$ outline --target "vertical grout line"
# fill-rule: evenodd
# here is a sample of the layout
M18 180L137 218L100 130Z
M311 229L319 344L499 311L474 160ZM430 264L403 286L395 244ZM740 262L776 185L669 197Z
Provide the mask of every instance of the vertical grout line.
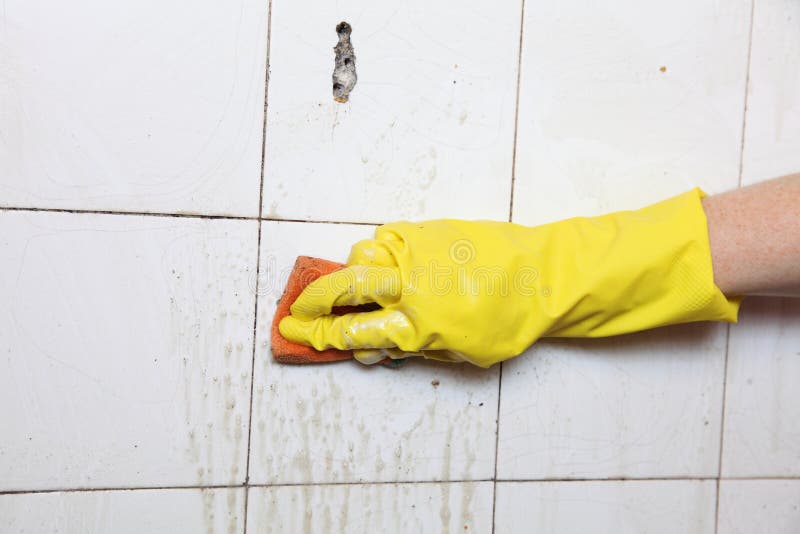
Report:
M746 75L743 100L743 108L740 151L740 155L738 183L738 187L742 186L744 157L745 144L746 122L748 103L751 61L753 37L754 18L755 12L755 0L751 0L750 23L748 41L748 47L746 63Z
M272 0L268 0L267 27L267 33L266 37L267 41L266 47L264 91L263 124L262 122L262 145L261 158L260 179L259 202L259 219L261 219L263 210L263 192L265 161L266 139L267 113L268 111L268 93L270 73L271 26L272 14Z
M716 480L715 515L714 533L718 534L720 511L720 491L723 461L725 420L727 396L727 384L731 327L729 323L726 332L725 359L723 376L722 407L718 463L718 468ZM739 169L738 174L738 188L742 186L747 114L752 51L755 8L755 0L751 0L750 16L748 38L748 46L746 62L746 72L744 88Z
M495 528L495 518L497 499L497 471L499 451L500 414L500 408L502 387L503 361L500 365L498 380L498 394L496 418L496 431L495 448L494 469L492 481L493 491L492 500L493 498L492 509L492 533L494 534Z
M522 0L521 7L520 33L518 51L517 78L515 106L514 127L513 139L512 156L511 183L510 198L508 221L511 222L513 215L514 193L516 169L517 139L518 133L519 111L520 92L521 80L522 58L523 35L525 12L525 0Z
M718 465L717 474L715 482L716 486L715 501L715 519L714 532L717 533L719 518L720 479L721 479L725 421L725 410L727 390L728 359L730 340L730 323L726 327L725 357L724 362L722 389L721 416L721 422L719 438L719 444Z
M270 63L271 26L272 14L272 0L268 0L267 15L267 20L264 95L264 101L262 131L262 142L259 196L259 215L257 237L257 246L255 295L253 329L253 342L251 358L248 429L244 489L243 534L247 534L247 522L249 498L251 446L254 390L254 380L258 325L258 304L260 277L261 246L263 222L260 218L263 210L263 194L266 133Z
M510 198L509 206L508 221L511 222L513 217L514 192L516 169L517 139L518 134L519 108L521 79L522 63L523 37L525 18L525 0L521 0L520 13L519 35L516 88L512 158ZM503 362L500 362L498 381L498 393L496 419L495 454L492 484L493 491L492 498L492 516L491 533L495 533L496 523L497 489L500 422L500 416L503 370Z
M516 159L519 113L520 88L521 80L523 36L525 17L525 0L521 0L517 70L514 123L514 129L512 145L512 157L511 180L508 222L512 221L513 214L514 192L516 168ZM496 428L495 451L493 479L492 512L492 519L491 532L494 534L495 530L495 519L497 500L497 474L499 451L500 414L502 387L503 365L501 361L499 370L498 383L498 394L496 418Z

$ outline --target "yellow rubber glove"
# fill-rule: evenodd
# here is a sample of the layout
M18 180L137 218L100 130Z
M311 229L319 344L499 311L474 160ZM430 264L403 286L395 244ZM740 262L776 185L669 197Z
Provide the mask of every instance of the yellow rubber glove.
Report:
M637 211L625 211L592 218L574 218L536 227L497 222L441 220L420 223L400 222L377 227L375 239L358 242L352 249L347 268L321 278L308 286L291 308L291 314L280 323L280 332L288 339L318 348L356 349L356 358L369 364L385 356L420 355L436 359L468 361L483 368L519 354L541 337L595 337L616 335L671 324L709 320L736 321L739 300L726 298L714 283L706 218L700 201L704 194L697 189ZM377 302L382 309L339 316L330 315L332 306Z

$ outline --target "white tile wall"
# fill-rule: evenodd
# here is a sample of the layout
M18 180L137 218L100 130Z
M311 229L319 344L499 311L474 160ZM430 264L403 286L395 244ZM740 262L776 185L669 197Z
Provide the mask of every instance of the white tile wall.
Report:
M763 534L785 534L797 532L800 525L800 480L723 480L720 485L718 534L748 534L756 532Z
M508 219L509 208L520 15L520 0L495 4L474 0L459 2L457 7L417 0L388 4L369 4L355 0L299 2L273 1L263 215L274 218L368 222L445 217ZM352 25L358 81L347 105L334 103L331 94L335 25L345 19Z
M5 0L0 15L0 532L245 532L246 496L249 532L571 532L791 533L797 531L800 440L797 383L800 305L793 300L747 299L738 326L688 325L606 340L542 342L519 358L490 371L416 361L400 371L345 362L316 368L273 365L268 338L272 313L296 254L345 260L350 244L373 233L371 225L334 224L445 217L507 219L526 224L643 205L697 185L714 192L800 170L800 7L795 0L760 0L596 3L525 1L506 3L384 3L265 0L115 3L85 0L63 5ZM352 23L359 80L347 105L330 98L335 26L342 19ZM270 76L265 94L269 34ZM58 213L51 210L130 213Z
M750 3L746 0L723 2L684 0L666 3L626 1L611 4L580 0L557 2L530 0L526 3L522 57L513 221L532 224L578 215L592 215L614 210L636 208L699 185L709 192L723 191L737 185L747 62Z
M749 298L743 304L739 323L731 331L727 379L723 457L722 462L723 476L800 476L800 391L797 386L800 375L800 299Z
M800 3L792 0L759 0L755 2L748 98L743 161L743 183L747 184L769 178L797 172L800 167L800 87L800 41L797 37L800 32Z
M269 348L269 330L276 302L283 290L285 279L297 255L303 253L344 262L351 244L373 234L372 226L333 225L280 222L263 222L262 230L261 265L255 374L250 476L253 483L467 480L492 478L494 469L498 382L498 368L486 371L467 365L446 365L414 361L399 370L364 366L355 362L343 362L320 366L299 367L274 364Z
M267 6L259 0L177 2L150 0L114 4L98 0L80 0L68 3L16 0L3 1L0 50L0 205L144 212L182 212L254 216L258 214L266 51Z
M476 482L472 483L398 484L312 486L290 486L250 489L247 521L248 531L266 534L292 532L339 532L371 534L375 532L432 533L490 533L492 528L492 482Z
M172 534L181 532L237 534L243 532L244 520L244 489L181 489L177 490L95 491L87 492L65 492L0 495L0 531L8 533L22 533L141 534Z
M694 481L690 480L670 481L651 481L499 483L497 487L497 497L494 532L498 534L513 534L523 532L556 532L560 534L580 534L588 532L599 534L636 534L640 533L667 534L677 533L700 534L714 533L715 485L714 481Z
M0 419L3 429L0 450L0 490L90 487L146 487L168 485L227 484L244 482L252 342L257 231L257 221L214 221L167 217L83 214L0 212L0 348Z
M554 340L540 343L521 356L504 364L501 396L498 477L508 479L716 476L718 467L725 346L725 326L709 324L696 324L671 327L622 337L585 341Z
M800 374L800 299L749 298L743 303L740 324L731 328L727 381L725 426L722 465L722 476L800 476L800 393L796 387ZM753 33L744 147L742 184L746 185L800 170L800 78L800 3L788 0L757 1L754 8Z

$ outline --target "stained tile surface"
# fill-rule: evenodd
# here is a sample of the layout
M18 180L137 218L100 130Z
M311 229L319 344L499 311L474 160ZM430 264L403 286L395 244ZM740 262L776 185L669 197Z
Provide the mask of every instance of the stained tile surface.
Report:
M250 289L256 262L257 221L207 221L166 217L5 212L0 213L0 322L0 423L4 430L0 453L0 490L93 487L123 487L235 483L244 481L253 324L254 292Z
M790 0L758 0L754 9L752 46L743 161L743 183L747 184L769 178L797 172L800 167L800 88L800 42L797 38L800 27L800 3Z
M297 3L287 0L277 0L272 3L271 63L264 188L264 215L277 218L366 222L445 217L508 219L521 5L519 1L491 4L474 0L460 2L457 8L417 0L388 4L354 1ZM338 41L334 29L342 19L352 24L358 81L347 104L332 101L333 46Z
M11 533L61 533L104 534L112 532L116 534L172 534L178 532L216 533L236 534L244 532L244 489L181 489L175 490L101 491L95 492L61 492L37 494L0 495L0 531Z
M250 489L247 523L248 531L266 534L290 532L341 532L370 534L376 532L438 533L490 532L492 517L492 482L472 483L348 485L259 488Z
M267 8L261 0L238 0L222 3L203 0L190 4L145 0L120 6L97 0L83 0L67 3L49 3L9 0L3 3L0 77L0 206L15 206L147 212L183 212L257 216L258 212L265 77Z
M750 3L744 0L723 3L687 0L658 5L627 1L607 5L583 0L555 3L535 0L527 2L522 55L513 221L534 224L576 215L592 215L620 209L633 209L699 185L713 193L737 187L749 35Z
M743 305L740 324L731 328L722 468L724 476L800 476L800 395L796 386L800 373L800 299L748 298ZM800 170L800 83L800 42L796 38L800 29L800 4L789 0L767 0L755 4L743 163L743 186Z
M542 342L521 356L504 364L501 396L498 477L507 479L716 476L718 464L725 340L725 327L721 325L684 325L621 337L599 340Z
M600 534L636 534L644 532L656 534L669 534L677 532L688 534L709 534L714 532L715 487L714 481L665 481L661 481L506 483L498 483L494 533L509 534L523 532L557 532L561 534L578 534L588 532Z
M711 194L800 170L800 5L794 0L689 1L663 3L525 0L498 4L467 0L454 7L413 0L402 2L251 0L114 4L85 0L62 5L7 0L0 5L0 532L292 532L483 532L793 534L800 523L800 396L800 300L747 298L738 325L688 325L602 340L540 342L520 357L489 370L416 361L397 371L350 362L309 367L272 363L268 328L295 256L306 253L343 262L351 244L375 231L370 223L443 217L508 220L526 224L639 207L698 185ZM334 26L344 19L352 25L358 81L348 103L332 100Z
M412 362L398 370L363 366L355 361L319 366L287 366L272 362L268 335L276 300L282 292L284 280L298 254L307 254L344 262L351 244L372 235L373 227L365 226L264 222L262 229L261 265L257 346L254 385L250 479L255 483L457 480L485 479L493 477L498 381L497 369L486 371L467 365L447 365L429 362Z
M719 502L719 534L746 534L757 532L764 534L786 534L796 532L800 523L800 480L727 480L721 482Z
M731 330L726 394L723 457L723 476L800 476L800 391L797 386L800 375L800 299L750 298L744 302L741 315L741 323Z

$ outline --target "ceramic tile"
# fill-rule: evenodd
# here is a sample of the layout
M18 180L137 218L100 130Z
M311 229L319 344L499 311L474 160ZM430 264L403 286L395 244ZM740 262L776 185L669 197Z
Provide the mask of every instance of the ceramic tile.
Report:
M800 31L800 3L792 0L760 0L755 3L743 164L743 183L747 184L767 178L798 172L800 168L800 151L797 147L800 142L800 41L796 38Z
M257 222L115 215L0 212L0 348L0 427L4 428L0 459L0 490L90 487L122 487L236 483L244 481L252 348Z
M796 532L800 523L800 480L723 480L720 484L718 534L748 534L756 532L763 534L783 534Z
M560 534L597 533L629 534L645 532L652 534L714 534L715 481L681 481L627 481L498 483L494 533L501 534L524 532L556 532Z
M265 534L291 532L339 532L370 534L376 532L441 533L487 533L491 531L492 509L492 482L467 483L384 484L372 485L290 486L249 489L247 531Z
M269 98L264 187L264 215L272 218L366 222L447 217L508 219L521 7L519 0L494 4L474 0L460 1L458 8L417 0L398 3L366 3L356 0L297 2L273 0ZM342 20L350 22L359 80L345 105L332 101L333 47L337 41L335 26Z
M610 5L582 0L551 2L537 0L526 2L522 59L513 220L527 225L578 215L592 215L614 210L637 208L700 185L710 193L735 188L738 179L750 16L750 0L724 2L684 0L656 5L627 0Z
M260 0L238 0L223 3L203 0L190 4L145 0L120 7L100 0L47 4L22 0L9 0L3 3L0 86L0 205L144 212L181 212L246 215L258 215L266 58L267 3Z
M800 476L800 391L797 387L800 366L800 299L751 298L744 301L740 315L740 323L731 328L728 363L722 470L724 476Z
M172 534L178 532L193 532L237 534L243 532L244 522L244 489L179 489L171 490L100 491L0 495L0 528L3 532L104 534L112 532L116 534Z
M285 279L298 254L307 254L339 261L345 261L351 244L373 234L371 226L265 222L262 228L261 267L253 408L250 476L253 483L351 482L491 479L494 468L498 370L484 370L464 364L447 365L417 360L398 370L364 366L355 362L342 362L320 366L290 366L273 363L268 338L276 301L282 293Z
M718 468L726 332L724 325L694 324L665 328L619 337L591 340L561 340L543 341L519 357L503 364L499 437L498 477L503 479L624 478L696 476L717 476Z

